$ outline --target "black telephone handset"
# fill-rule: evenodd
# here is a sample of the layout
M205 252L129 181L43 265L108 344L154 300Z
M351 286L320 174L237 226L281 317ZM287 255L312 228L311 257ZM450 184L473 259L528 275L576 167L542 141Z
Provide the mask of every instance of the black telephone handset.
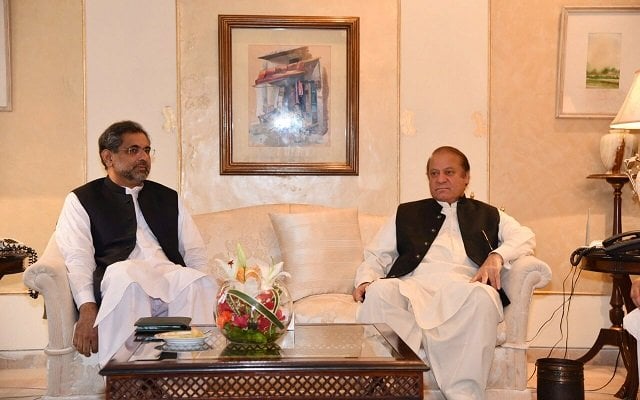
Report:
M606 254L613 255L632 254L640 251L640 229L635 231L629 231L614 235L602 241L602 247Z
M640 255L640 230L633 230L614 235L602 241L600 246L599 242L594 242L589 246L578 247L571 255L570 258L571 265L577 266L583 257L588 255L606 257L610 257L618 259L632 259L635 261Z

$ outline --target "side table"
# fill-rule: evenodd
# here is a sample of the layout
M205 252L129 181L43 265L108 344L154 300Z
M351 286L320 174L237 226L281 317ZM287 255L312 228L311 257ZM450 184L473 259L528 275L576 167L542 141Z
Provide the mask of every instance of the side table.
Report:
M23 272L24 268L24 259L28 256L25 254L11 253L9 254L0 254L0 280L5 275Z
M614 190L613 195L613 220L612 235L614 235L622 232L621 222L622 196L621 198L622 189L627 182L629 182L629 177L625 174L593 174L586 177L589 179L600 179L604 180L612 186Z
M612 326L608 328L601 329L593 347L577 360L585 363L592 359L606 345L617 346L620 350L627 373L624 384L616 394L616 397L631 400L635 400L639 386L637 353L636 348L636 341L622 326L625 313L623 304L627 313L636 308L630 297L631 280L629 274L640 274L640 257L619 257L613 258L603 254L586 255L581 262L581 268L585 270L610 274L613 280L609 316ZM613 187L613 212L612 235L622 233L621 215L622 189L629 180L627 174L593 174L586 177L590 179L603 179Z
M622 326L624 315L623 304L628 312L636 308L630 297L630 283L629 274L640 274L640 257L613 257L600 254L585 255L581 262L581 267L585 270L604 273L610 273L613 279L613 290L611 295L609 316L612 326L608 328L602 328L594 344L588 352L576 360L585 363L590 360L606 345L615 346L620 349L624 365L627 371L625 382L615 396L627 400L635 400L637 395L639 383L636 341Z

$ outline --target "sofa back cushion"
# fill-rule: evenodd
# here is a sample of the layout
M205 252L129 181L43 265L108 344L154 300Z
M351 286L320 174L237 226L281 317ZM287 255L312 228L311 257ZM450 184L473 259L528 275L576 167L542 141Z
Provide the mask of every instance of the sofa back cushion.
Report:
M193 218L200 231L207 249L209 269L209 273L215 274L215 259L227 259L235 254L237 243L241 244L248 258L254 257L266 261L272 260L276 262L283 261L281 252L276 234L271 222L270 214L299 213L306 213L327 210L338 210L340 209L318 205L282 203L278 204L258 205L194 215ZM386 218L369 214L358 213L358 218L360 225L361 241L364 245L371 240Z
M292 274L288 281L288 287L294 301L312 295L328 293L351 293L356 269L363 259L363 248L361 240L357 209L332 209L313 212L271 214L271 221L277 236L284 263L284 270Z
M240 244L248 258L263 259L266 263L272 259L276 262L282 261L277 239L270 222L269 213L276 212L288 212L289 208L288 204L276 204L245 207L196 215L193 218L200 232L207 249L209 272L215 276L216 264L215 259L227 260L235 256L237 245Z

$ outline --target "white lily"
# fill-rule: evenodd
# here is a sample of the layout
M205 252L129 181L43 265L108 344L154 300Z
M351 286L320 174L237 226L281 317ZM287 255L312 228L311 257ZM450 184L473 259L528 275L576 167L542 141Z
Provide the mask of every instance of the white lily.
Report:
M257 294L259 290L267 290L272 288L276 280L283 278L289 278L292 276L287 272L283 271L283 262L273 264L269 264L261 260L253 258L247 259L242 247L238 243L236 251L236 259L232 259L225 261L219 259L215 259L220 275L236 282L237 288L251 293L250 294ZM239 270L244 268L244 272Z
M284 265L283 261L278 263L269 265L264 263L259 263L258 265L260 268L263 279L262 282L262 288L267 289L272 287L275 281L281 278L289 278L292 276L287 272L282 270Z
M227 260L229 261L225 261L218 259L214 259L218 267L219 273L220 274L227 277L225 278L231 280L236 280L239 267L239 263L238 263L233 259Z

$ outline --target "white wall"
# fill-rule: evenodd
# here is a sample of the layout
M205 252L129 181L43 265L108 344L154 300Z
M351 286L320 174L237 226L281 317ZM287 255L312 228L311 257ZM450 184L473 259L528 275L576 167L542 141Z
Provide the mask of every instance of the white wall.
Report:
M442 2L418 0L402 0L401 5L401 107L400 198L402 202L428 197L428 185L425 173L426 161L432 150L443 145L451 145L460 149L468 156L471 164L471 181L467 191L468 196L472 194L479 200L488 201L488 140L487 136L488 92L488 44L489 0L459 0Z
M0 330L0 352L22 350L42 349L48 344L47 329L47 321L42 318L44 310L44 300L41 295L35 300L29 297L22 281L22 274L4 275L0 281L0 322L3 326ZM1 352L0 359L8 358Z
M87 174L87 181L104 176L104 170L99 160L97 142L99 135L113 122L128 119L141 123L151 136L152 146L157 150L151 173L151 178L177 190L179 186L179 171L178 156L180 152L178 134L176 125L177 83L176 41L176 6L174 0L92 0L85 3L86 59Z
M542 347L549 348L554 346L558 349L571 348L577 348L588 349L593 345L599 333L601 328L607 328L611 326L608 315L609 309L609 296L583 295L578 295L571 297L567 295L557 294L539 294L535 296L531 305L527 339L530 347ZM554 353L558 357L561 353Z

